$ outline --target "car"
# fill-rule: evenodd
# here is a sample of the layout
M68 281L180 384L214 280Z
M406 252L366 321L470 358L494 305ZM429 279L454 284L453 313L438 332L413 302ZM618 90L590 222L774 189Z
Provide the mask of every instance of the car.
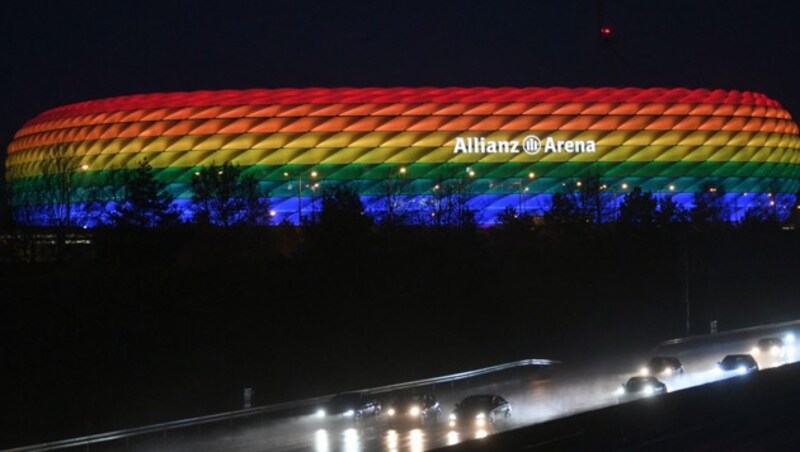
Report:
M619 402L623 402L656 395L664 394L668 392L666 385L655 377L651 376L633 376L618 389L616 393Z
M467 397L457 404L453 412L449 417L449 426L454 427L457 425L473 425L477 427L483 427L489 424L493 424L500 419L507 419L511 416L512 408L509 402L499 395L487 394L481 395L472 395Z
M751 349L751 355L761 357L770 357L776 359L783 359L786 354L786 347L782 339L773 337L761 338L757 343L756 346Z
M658 356L650 359L647 365L641 368L640 371L641 376L655 376L657 375L663 377L680 376L684 374L685 370L680 360L676 357Z
M318 417L340 417L358 419L368 416L376 416L380 414L381 410L381 404L376 398L365 392L348 392L338 394L331 399L322 407L318 409L316 413Z
M727 374L734 373L740 375L751 373L759 370L758 364L752 356L748 354L732 354L724 357L723 360L718 363L717 368L717 372L721 374Z
M414 393L400 394L387 408L386 413L392 421L411 421L423 423L427 421L438 421L442 410L439 402L434 395L427 393L418 394Z

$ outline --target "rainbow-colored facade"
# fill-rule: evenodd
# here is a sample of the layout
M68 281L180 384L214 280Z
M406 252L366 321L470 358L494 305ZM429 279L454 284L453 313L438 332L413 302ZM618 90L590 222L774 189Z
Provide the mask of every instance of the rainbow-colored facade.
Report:
M534 212L547 210L552 194L585 177L599 177L612 196L621 196L632 187L667 195L684 204L692 202L694 193L711 183L724 189L734 217L769 193L792 196L800 190L800 138L797 125L778 102L758 93L702 89L578 88L310 88L207 91L136 95L77 103L46 111L24 124L9 146L6 173L16 205L36 203L36 197L26 196L40 188L44 164L58 152L66 155L75 173L77 196L105 180L108 172L135 166L145 157L176 198L176 204L190 217L190 180L200 167L231 162L258 179L271 201L274 216L294 221L311 210L320 186L344 183L359 192L368 209L379 214L386 204L387 187L394 183L407 209L422 209L443 181L457 179L482 223L490 223L506 205ZM593 142L592 152L525 152L521 145L530 134L544 140ZM458 152L457 141L472 138L489 142L520 142L519 152Z

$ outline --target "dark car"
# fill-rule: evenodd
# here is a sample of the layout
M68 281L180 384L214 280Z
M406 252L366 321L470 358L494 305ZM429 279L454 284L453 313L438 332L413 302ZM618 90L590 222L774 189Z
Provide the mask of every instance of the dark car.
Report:
M622 402L640 398L663 394L668 392L665 384L659 381L656 377L650 376L636 376L631 378L618 389L617 394L619 401Z
M416 422L434 421L438 421L441 411L440 403L434 395L426 393L420 394L410 394L401 394L388 406L386 412L393 421L408 420Z
M758 341L756 345L751 351L751 356L768 357L776 359L781 359L785 357L786 353L786 349L783 339L772 337L763 338Z
M380 414L381 410L381 405L377 399L367 393L357 392L350 392L348 393L342 393L335 396L321 408L317 411L317 415L321 417L330 416L340 416L350 418L359 419L368 416L374 416Z
M480 427L494 423L499 419L506 419L511 416L512 409L510 403L500 396L496 395L474 395L466 398L456 405L454 412L450 416L450 426L471 424Z
M664 377L679 376L684 374L684 368L680 360L675 357L658 356L650 359L647 365L641 369L642 376L659 376Z
M757 363L751 355L747 354L734 354L725 356L723 360L718 363L717 369L719 373L726 374L734 373L741 375L747 374L758 370L759 368Z

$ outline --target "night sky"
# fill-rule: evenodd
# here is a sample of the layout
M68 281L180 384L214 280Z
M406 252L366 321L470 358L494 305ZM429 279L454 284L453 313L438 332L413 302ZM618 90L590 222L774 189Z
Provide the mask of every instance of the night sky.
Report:
M673 86L758 90L776 99L797 117L800 113L797 69L800 1L662 1L606 0L602 9L605 20L619 38L616 56L598 40L598 8L595 0L488 2L446 1L401 2L209 1L54 1L0 0L0 43L5 63L0 75L0 158L17 128L40 111L66 103L125 94L183 90L268 87L349 86Z

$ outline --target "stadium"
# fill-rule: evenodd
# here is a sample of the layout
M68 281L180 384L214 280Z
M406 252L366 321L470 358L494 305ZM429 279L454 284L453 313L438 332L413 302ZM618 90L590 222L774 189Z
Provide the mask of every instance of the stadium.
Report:
M369 213L379 217L393 202L410 211L422 212L442 197L443 187L450 185L477 213L480 224L491 224L506 206L538 216L549 209L554 193L571 190L585 178L596 178L612 204L637 187L691 208L695 192L720 189L731 219L739 219L748 208L767 203L789 210L800 187L800 139L797 125L779 103L759 93L705 89L663 88L311 88L206 91L133 95L78 103L47 110L25 123L8 147L6 175L13 206L37 211L26 222L49 224L48 208L59 201L45 195L43 177L55 160L62 161L73 186L75 224L88 225L80 216L114 171L133 168L146 158L160 180L167 184L184 219L191 219L191 179L201 168L230 162L258 180L262 192L267 194L275 220L296 223L319 207L320 191L332 184L343 184L358 193ZM107 208L116 199L100 195L99 203Z

